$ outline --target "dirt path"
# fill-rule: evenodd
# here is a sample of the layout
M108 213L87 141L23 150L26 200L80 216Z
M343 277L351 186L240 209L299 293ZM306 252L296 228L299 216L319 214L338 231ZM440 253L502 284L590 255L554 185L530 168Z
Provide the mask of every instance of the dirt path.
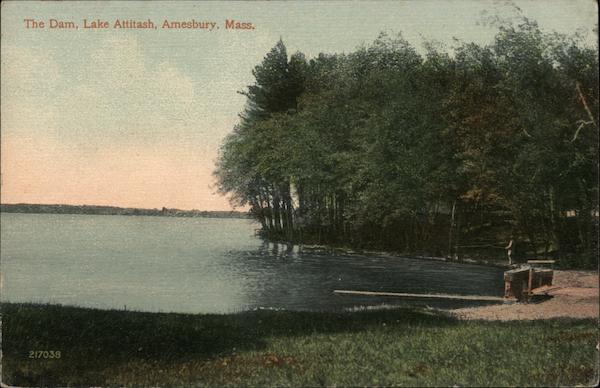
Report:
M451 310L449 313L461 319L492 320L499 320L503 321L518 320L546 319L563 317L576 318L599 318L599 278L597 272L571 271L555 271L553 286L548 288L547 293L553 298L539 303L518 303Z

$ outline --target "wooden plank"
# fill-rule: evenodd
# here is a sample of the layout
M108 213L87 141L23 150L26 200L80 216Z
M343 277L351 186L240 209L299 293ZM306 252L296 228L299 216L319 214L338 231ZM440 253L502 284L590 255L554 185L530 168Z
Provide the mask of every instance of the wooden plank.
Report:
M530 264L554 264L555 262L555 260L528 260L527 263Z
M543 285L543 286L536 288L533 289L532 292L533 295L547 295L548 293L549 292L558 290L564 288L559 286Z
M335 290L332 292L339 294L364 295L371 296L387 296L400 297L423 298L432 298L447 299L466 300L495 301L505 301L508 299L501 297L488 296L466 295L444 294L423 294L407 293L385 292L364 291L346 290Z
M530 297L533 284L534 271L533 268L530 268L529 270L528 281L527 291L527 295L528 299Z
M518 268L520 269L515 269L504 272L504 278L505 282L508 281L513 281L522 279L526 279L529 275L529 268Z
M506 271L505 270L505 274L521 274L528 273L529 269L529 266L526 267L518 268Z

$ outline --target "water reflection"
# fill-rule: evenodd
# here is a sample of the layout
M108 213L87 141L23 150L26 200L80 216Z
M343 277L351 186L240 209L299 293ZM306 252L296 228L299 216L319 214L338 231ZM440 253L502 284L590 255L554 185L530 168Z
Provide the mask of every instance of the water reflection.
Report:
M221 313L260 308L304 310L336 310L365 305L394 304L428 305L435 307L458 307L477 304L471 301L413 300L390 297L338 295L332 292L336 289L420 293L446 293L472 295L502 295L502 271L496 268L432 261L330 252L312 247L262 241L253 234L257 225L248 220L222 219L67 215L2 214L1 247L3 280L2 297L4 301L23 302L47 302L103 308L124 308L148 311L170 311L200 313Z
M484 304L487 302L409 299L394 297L377 297L333 294L335 289L417 293L448 293L468 295L485 295L500 296L502 292L502 271L497 268L404 258L392 258L373 255L337 254L321 250L307 249L289 244L265 242L256 251L243 253L233 251L229 253L232 265L244 268L246 273L251 275L245 281L245 292L251 302L247 308L282 308L302 310L338 310L364 305L417 305L444 308L451 308Z

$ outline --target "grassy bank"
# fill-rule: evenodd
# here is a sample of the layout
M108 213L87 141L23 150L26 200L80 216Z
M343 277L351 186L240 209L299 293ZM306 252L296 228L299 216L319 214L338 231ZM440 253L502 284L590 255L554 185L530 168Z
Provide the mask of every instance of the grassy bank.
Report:
M328 385L393 385L416 386L430 385L543 386L592 384L596 378L598 327L594 320L561 320L507 323L485 322L466 322L427 312L403 309L346 313L323 313L263 311L224 315L196 315L107 311L49 305L3 304L2 309L3 329L3 383L20 386L61 385L275 385L311 386ZM30 359L30 350L61 351L61 359Z

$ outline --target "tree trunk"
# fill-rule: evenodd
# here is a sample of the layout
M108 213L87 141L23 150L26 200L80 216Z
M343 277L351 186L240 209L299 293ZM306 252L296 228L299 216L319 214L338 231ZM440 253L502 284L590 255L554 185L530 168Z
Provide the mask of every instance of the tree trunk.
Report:
M453 231L455 223L456 200L454 200L452 206L451 214L449 231L448 246L448 254L452 257L454 253L454 250L452 245L453 241Z

